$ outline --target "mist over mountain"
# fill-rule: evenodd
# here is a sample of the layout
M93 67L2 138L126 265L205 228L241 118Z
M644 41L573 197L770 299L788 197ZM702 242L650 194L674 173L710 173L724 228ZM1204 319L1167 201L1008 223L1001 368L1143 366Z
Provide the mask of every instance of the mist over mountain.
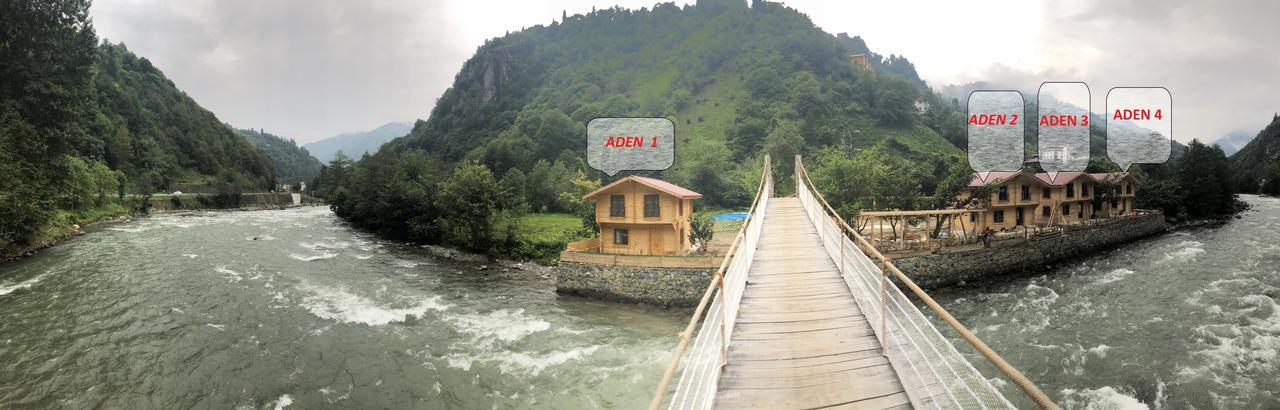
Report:
M377 151L383 144L396 138L404 136L412 130L414 124L410 122L391 122L369 131L362 131L342 133L325 139L302 145L305 149L322 162L326 163L333 160L335 154L339 151L352 158L360 158L364 153Z
M1256 134L1242 129L1233 131L1210 143L1212 145L1217 145L1222 148L1225 154L1229 156L1233 155L1251 141L1253 140Z

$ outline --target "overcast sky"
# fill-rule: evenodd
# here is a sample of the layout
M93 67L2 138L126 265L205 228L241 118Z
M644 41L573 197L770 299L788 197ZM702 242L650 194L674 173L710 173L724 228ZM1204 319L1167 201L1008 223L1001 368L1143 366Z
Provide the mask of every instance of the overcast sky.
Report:
M96 0L91 11L100 37L127 44L130 49L153 62L182 89L225 121L242 128L259 128L306 143L342 132L372 129L384 123L425 118L464 62L485 39L559 18L564 10L572 14L618 5L631 8L653 5L653 0L587 1L382 0L378 1L318 0ZM1175 140L1215 139L1236 129L1256 133L1280 107L1280 88L1275 83L1280 72L1280 54L1268 48L1280 35L1280 2L1049 1L931 2L909 1L844 2L800 0L785 3L809 15L824 31L862 36L876 53L906 55L933 88L981 80L1034 92L1042 81L1085 81L1090 86L1094 111L1105 111L1106 91L1115 86L1164 86L1173 95Z

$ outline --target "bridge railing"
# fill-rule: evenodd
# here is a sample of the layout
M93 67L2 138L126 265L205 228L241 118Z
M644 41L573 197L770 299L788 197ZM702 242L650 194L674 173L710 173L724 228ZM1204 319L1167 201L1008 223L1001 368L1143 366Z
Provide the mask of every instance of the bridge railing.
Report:
M670 383L684 356L685 350L689 351L669 407L683 409L707 409L713 405L721 370L727 359L727 349L750 267L762 229L769 201L773 194L770 157L765 155L762 175L752 207L719 266L684 331L680 333L676 348L649 405L650 410L659 409L670 390ZM696 339L693 332L701 320ZM688 349L692 338L694 347Z
M800 157L796 155L795 166L797 195L811 221L817 229L827 252L837 264L842 275L856 298L859 307L875 329L885 353L897 371L914 405L918 407L943 408L1013 408L1011 404L938 331L903 292L888 279L890 274L906 286L936 314L1042 408L1053 409L1058 408L1042 391L957 321L841 218L813 185Z

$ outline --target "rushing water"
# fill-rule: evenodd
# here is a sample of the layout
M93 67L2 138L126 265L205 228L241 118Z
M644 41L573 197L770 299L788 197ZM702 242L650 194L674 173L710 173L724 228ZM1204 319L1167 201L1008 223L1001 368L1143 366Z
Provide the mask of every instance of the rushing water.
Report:
M649 309L557 296L548 280L528 271L478 270L479 264L441 259L349 229L322 207L291 210L155 216L86 235L22 261L0 266L0 406L166 408L211 407L355 407L360 408L639 407L648 399L687 312ZM933 292L936 299L1066 408L1280 408L1280 199L1246 197L1254 208L1226 225L1159 236L1061 266L1040 276L984 286ZM1020 408L1031 405L1012 383L995 382ZM998 380L998 373L974 353L962 348L983 373Z
M154 216L86 235L22 261L0 266L0 406L150 408L230 407L269 408L292 404L302 407L391 408L638 407L647 402L687 313L558 297L550 281L531 271L478 270L479 264L441 259L349 229L323 207L290 210Z
M973 288L930 292L949 311L1065 408L1280 408L1280 251L1280 198L1244 197L1254 208L1224 226L1177 232L1126 245L1112 251L1065 264L1036 277ZM1021 407L1032 406L1017 387L997 381L1005 395ZM976 354L966 354L989 378L1000 375Z

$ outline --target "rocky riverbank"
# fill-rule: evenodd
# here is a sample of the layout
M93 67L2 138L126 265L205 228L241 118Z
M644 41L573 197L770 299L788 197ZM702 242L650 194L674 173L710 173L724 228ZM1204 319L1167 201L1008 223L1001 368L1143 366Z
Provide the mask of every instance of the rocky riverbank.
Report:
M554 268L557 293L584 296L613 302L636 303L666 307L692 307L697 305L711 280L712 269L690 269L623 266L566 262L562 262Z
M1073 231L1054 237L989 248L936 254L897 259L893 262L923 288L937 288L975 282L982 282L1006 276L1015 276L1028 272L1036 272L1050 265L1065 262L1103 250L1110 249L1129 242L1166 232L1170 229L1162 214L1150 214L1131 219L1115 221L1104 225Z

